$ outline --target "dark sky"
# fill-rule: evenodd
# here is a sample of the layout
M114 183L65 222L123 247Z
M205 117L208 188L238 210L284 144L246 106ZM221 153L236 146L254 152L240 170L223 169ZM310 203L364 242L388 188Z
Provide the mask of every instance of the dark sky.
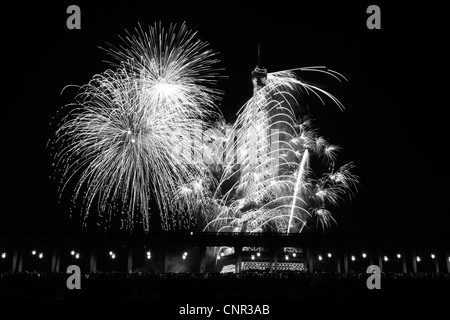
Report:
M448 104L444 90L444 67L448 66L445 42L443 7L415 7L410 4L393 7L383 2L373 2L381 7L381 30L367 30L366 25L368 1L329 5L314 1L314 5L306 5L300 0L291 5L274 2L268 8L262 2L237 6L182 5L167 1L156 7L151 0L136 4L125 0L122 5L107 2L102 4L78 3L81 9L81 30L67 30L66 25L66 7L73 3L61 1L56 4L23 4L3 10L1 26L3 86L2 93L2 121L4 149L2 153L3 183L0 230L81 230L79 219L69 219L66 207L57 205L57 185L49 179L52 159L45 145L55 130L50 121L60 107L73 100L74 90L60 94L65 85L84 84L95 74L107 69L105 53L97 47L119 42L118 35L137 26L138 22L145 26L161 20L164 24L186 22L188 27L198 31L198 37L210 43L213 50L217 52L228 79L221 81L219 85L226 92L220 108L228 120L233 122L237 110L251 95L250 73L256 63L256 46L261 43L264 63L269 72L304 66L324 65L345 75L350 82L341 84L328 78L301 74L302 78L322 85L340 99L348 109L342 113L330 102L324 107L312 99L310 106L322 134L332 142L343 146L342 161L355 161L362 184L355 200L342 206L335 215L339 225L333 227L332 232L354 233L411 234L449 233L450 215L446 203L449 189L446 177L448 140L446 111Z

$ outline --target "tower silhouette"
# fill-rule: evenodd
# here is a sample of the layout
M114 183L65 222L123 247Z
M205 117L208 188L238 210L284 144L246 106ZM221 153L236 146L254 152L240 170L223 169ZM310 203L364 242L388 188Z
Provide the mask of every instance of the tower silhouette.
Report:
M257 59L257 65L253 71L252 72L252 79L254 92L255 94L258 90L266 85L267 75L267 69L266 69L262 66L261 61L260 47L258 44Z

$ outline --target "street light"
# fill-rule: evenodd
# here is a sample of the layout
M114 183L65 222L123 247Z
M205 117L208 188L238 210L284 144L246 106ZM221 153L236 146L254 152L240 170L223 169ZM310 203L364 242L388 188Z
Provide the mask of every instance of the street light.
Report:
M43 253L39 253L39 257L38 255L39 259L41 259L43 258Z
M355 259L355 256L352 255L351 258L352 261L355 261L356 257Z
M34 249L32 252L32 255L36 255L36 251Z
M318 257L319 262L320 261L322 261L322 256L320 254Z
M384 261L387 262L388 261L388 257L386 256L384 256Z
M433 254L431 254L431 258L434 259L435 259L436 256Z
M401 258L401 254L399 252L397 255L398 260L399 259Z
M331 252L330 254L329 252L327 256L329 257L327 258L329 258L333 257L332 256Z
M365 259L367 256L367 254L366 253L362 253L362 257Z
M75 259L79 259L80 255L81 254L77 253L75 255Z
M70 253L73 257L75 255L75 251L72 250Z
M416 258L417 263L418 262L422 261L421 260L421 259L418 255Z
M3 252L1 256L3 260L4 259L6 258L6 252Z

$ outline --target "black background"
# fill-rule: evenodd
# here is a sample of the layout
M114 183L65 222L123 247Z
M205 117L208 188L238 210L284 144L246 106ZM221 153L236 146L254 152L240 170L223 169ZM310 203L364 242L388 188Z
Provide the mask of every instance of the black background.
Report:
M2 62L2 170L2 208L0 218L0 230L22 231L27 230L83 230L77 216L70 218L65 204L58 205L57 184L48 177L53 174L52 159L46 144L57 128L52 119L60 108L73 100L75 90L61 91L68 84L85 84L95 74L107 70L106 55L99 47L108 43L119 44L118 36L140 24L146 26L161 20L164 24L186 22L190 29L197 30L199 38L210 43L210 47L216 52L228 78L219 82L219 87L226 92L220 107L228 121L234 121L237 110L251 95L250 73L256 64L256 45L262 45L263 64L269 72L305 66L324 65L345 75L349 81L341 84L325 76L302 75L303 79L313 81L337 96L347 108L343 113L329 101L325 107L311 98L310 108L322 134L332 142L342 146L341 162L354 161L358 168L356 173L361 177L361 186L355 200L340 207L335 216L338 224L328 232L349 233L401 234L443 234L449 231L450 219L446 201L448 190L446 170L448 158L447 112L448 102L444 84L444 68L448 66L445 46L448 36L444 31L445 19L443 8L436 5L417 6L407 3L395 7L383 2L350 2L331 5L314 1L314 4L273 2L269 4L263 1L238 5L182 4L165 1L157 5L153 1L113 3L75 3L62 1L55 3L20 3L3 9L1 20ZM366 7L375 3L381 7L381 30L368 30L366 26ZM72 3L81 7L81 30L68 30L66 26L66 9Z

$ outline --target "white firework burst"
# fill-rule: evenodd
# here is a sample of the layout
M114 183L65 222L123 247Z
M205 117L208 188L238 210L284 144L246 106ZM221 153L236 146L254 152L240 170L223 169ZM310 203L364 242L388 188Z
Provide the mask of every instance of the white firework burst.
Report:
M324 165L334 164L340 147L328 143L323 137L319 136L310 119L296 120L294 111L300 92L312 92L324 102L321 96L327 96L343 110L342 104L333 96L327 92L314 86L303 82L295 77L291 71L268 73L264 86L256 88L253 96L241 109L232 130L237 138L228 140L238 152L237 164L227 167L220 180L219 186L234 180L233 187L223 194L216 191L215 198L220 200L223 206L217 207L216 217L206 226L221 231L233 231L262 232L266 230L281 232L301 232L309 219L316 217L323 228L330 226L330 222L334 220L326 206L337 206L339 201L357 185L357 177L351 174L352 164L347 164L335 172L325 173L321 179L314 178L315 174L309 161L321 158ZM273 143L276 138L277 148L273 150ZM336 74L326 71L336 77ZM306 71L323 69L310 69Z
M57 164L63 171L63 187L74 177L78 178L73 199L82 198L84 217L88 216L92 205L97 202L100 216L105 213L110 217L120 211L126 218L128 228L133 228L136 211L146 231L149 227L149 203L152 198L156 200L162 217L163 228L167 229L176 224L178 206L172 201L176 194L179 200L182 195L178 189L192 182L192 177L202 176L207 169L200 159L202 153L201 144L203 133L209 126L209 120L220 115L213 105L220 92L208 86L215 81L216 72L212 53L204 42L194 41L194 34L183 25L178 29L172 25L167 33L159 26L154 26L146 33L141 30L134 36L128 35L125 46L107 50L117 61L117 68L95 76L89 83L81 87L76 98L77 102L58 129L56 142L61 147L57 153ZM188 201L191 196L185 194Z

